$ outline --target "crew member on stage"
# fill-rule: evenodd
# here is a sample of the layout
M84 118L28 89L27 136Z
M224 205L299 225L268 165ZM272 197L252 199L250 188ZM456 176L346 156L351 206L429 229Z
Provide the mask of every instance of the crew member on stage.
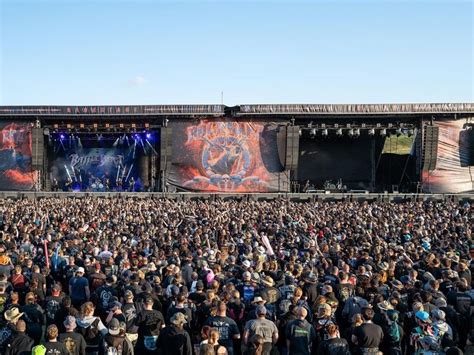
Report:
M129 181L129 191L132 192L134 191L135 187L135 181L133 177L134 176L132 176Z
M58 191L59 189L59 183L56 177L55 176L52 180L52 186L51 184L52 191Z
M116 180L116 190L118 191L122 191L123 184L122 177L118 177Z
M73 181L71 177L69 175L66 181L64 187L65 185L65 191L72 191L72 187Z

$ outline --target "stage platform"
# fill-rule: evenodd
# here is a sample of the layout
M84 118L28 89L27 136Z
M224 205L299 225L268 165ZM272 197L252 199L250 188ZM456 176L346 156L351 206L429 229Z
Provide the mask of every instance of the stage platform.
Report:
M89 197L112 198L163 198L182 201L198 199L207 200L227 199L242 200L261 200L288 199L292 201L358 201L377 201L392 202L415 201L474 201L474 194L426 194L404 193L363 193L359 192L355 193L348 192L344 193L258 193L248 194L206 193L183 192L179 193L145 192L17 192L5 191L0 193L0 199L25 199L56 198L80 198Z

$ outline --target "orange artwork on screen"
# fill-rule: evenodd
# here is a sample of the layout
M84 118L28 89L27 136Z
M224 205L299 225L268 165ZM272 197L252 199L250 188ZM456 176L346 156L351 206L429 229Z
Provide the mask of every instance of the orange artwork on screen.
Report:
M196 165L182 167L181 174L185 179L183 186L189 189L203 191L237 192L266 191L270 189L269 185L270 175L263 163L260 148L260 135L264 127L262 124L248 122L222 121L216 122L202 121L198 124L186 127L186 138L185 147L188 153L192 155Z

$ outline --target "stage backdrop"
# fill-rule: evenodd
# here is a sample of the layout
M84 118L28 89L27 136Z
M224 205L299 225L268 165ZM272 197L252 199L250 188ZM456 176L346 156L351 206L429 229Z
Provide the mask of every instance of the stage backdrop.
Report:
M430 172L423 171L423 184L425 192L442 193L457 193L474 192L474 184L473 180L474 170L474 131L465 127L466 120L436 121L435 125L439 127L439 132L437 158L436 169Z
M266 192L289 191L288 174L284 171L279 159L275 125L267 124L260 122L241 122L233 120L171 122L173 135L172 164L171 170L168 174L168 183L180 189L197 191L218 192Z
M95 138L85 138L83 135L81 140L65 138L61 141L59 138L55 139L54 143L49 152L50 170L50 180L57 179L61 190L70 175L73 184L72 188L76 191L87 190L92 188L93 184L104 183L105 179L109 179L111 188L115 189L118 178L122 180L124 186L128 186L129 179L133 177L137 183L139 174L138 167L138 158L142 153L142 147L140 143L135 144L133 137L125 139L113 137L99 141Z
M0 122L1 133L0 138L0 190L33 190L37 179L37 173L32 168L32 124L21 122Z

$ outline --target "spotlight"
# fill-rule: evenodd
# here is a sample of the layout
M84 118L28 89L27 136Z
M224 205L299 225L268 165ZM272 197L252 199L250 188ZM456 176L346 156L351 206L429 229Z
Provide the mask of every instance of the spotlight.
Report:
M152 135L151 133L147 132L146 135L146 139L151 139Z
M60 134L60 140L64 140L65 139L65 135L64 134Z
M380 130L380 135L382 136L386 136L387 132L388 131L384 128Z
M396 131L397 138L398 137L402 134L402 132L401 127L400 129L399 127Z
M325 127L325 129L323 129L321 133L322 133L322 136L327 136L328 135L328 131Z
M370 128L368 132L369 136L374 136L375 134L375 129L374 128Z
M350 128L352 129L349 129L348 134L350 137L354 136L354 129Z
M299 129L299 136L302 136L302 129Z
M336 130L336 135L338 136L342 136L343 132L342 134L342 129L340 128Z
M410 137L414 135L414 130L413 129L409 129L408 132L408 136Z
M357 137L361 136L360 135L360 129L358 128L357 127L354 131L354 135Z
M317 131L316 130L314 127L312 130L311 128L311 133L309 133L313 136L316 136Z

